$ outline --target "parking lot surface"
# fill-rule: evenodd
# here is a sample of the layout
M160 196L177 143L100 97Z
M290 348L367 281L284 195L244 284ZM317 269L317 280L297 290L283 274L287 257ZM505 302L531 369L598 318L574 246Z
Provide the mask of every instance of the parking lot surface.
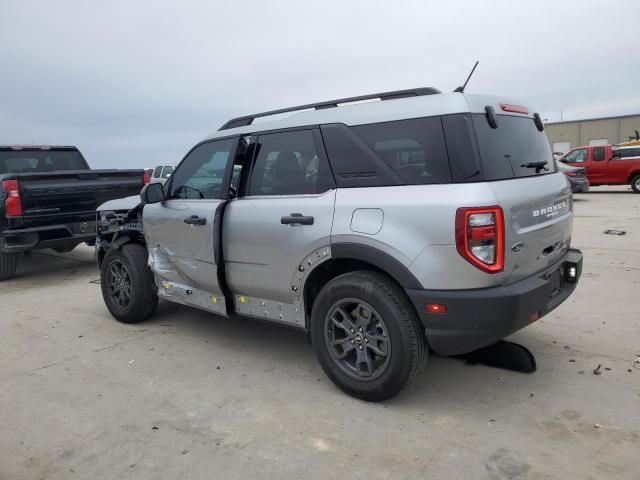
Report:
M0 284L0 479L283 479L372 478L515 479L637 479L640 475L640 371L631 365L640 349L640 197L626 188L600 187L576 196L573 244L585 255L582 282L572 297L550 315L511 337L535 353L539 370L533 374L522 374L431 355L423 374L411 388L383 404L366 403L344 395L324 376L301 332L250 320L231 320L161 301L153 319L137 325L122 325L111 318L102 301L92 249L83 246L66 255L42 250L22 259L18 278ZM623 236L605 235L607 229L627 231Z

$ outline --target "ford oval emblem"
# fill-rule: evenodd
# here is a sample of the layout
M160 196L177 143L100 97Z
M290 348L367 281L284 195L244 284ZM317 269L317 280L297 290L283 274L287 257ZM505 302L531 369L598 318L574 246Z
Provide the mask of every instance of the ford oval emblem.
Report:
M522 251L525 247L524 243L520 242L516 243L511 247L511 249L514 253L518 253Z

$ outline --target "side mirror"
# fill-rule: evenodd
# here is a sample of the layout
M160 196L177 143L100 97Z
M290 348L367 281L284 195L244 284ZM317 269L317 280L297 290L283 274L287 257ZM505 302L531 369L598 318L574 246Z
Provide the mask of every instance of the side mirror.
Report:
M159 203L165 199L165 195L164 188L162 183L150 183L143 188L140 194L141 200L143 204L148 204Z

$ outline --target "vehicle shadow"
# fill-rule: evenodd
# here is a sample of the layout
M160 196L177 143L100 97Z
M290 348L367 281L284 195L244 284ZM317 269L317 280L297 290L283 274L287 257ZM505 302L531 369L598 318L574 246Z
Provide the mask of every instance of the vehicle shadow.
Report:
M230 344L241 352L248 365L290 365L293 361L300 370L308 374L308 381L314 385L319 381L334 393L339 391L324 374L315 357L313 346L307 343L306 335L303 331L275 324L247 318L226 318L166 302L161 302L156 313L144 326L151 330L173 327L174 334L188 336L199 342L206 338L209 348L215 349L217 345L224 349ZM445 405L456 398L463 404L468 403L469 394L481 402L490 402L496 393L486 385L499 383L499 377L521 378L522 382L513 382L505 388L517 396L529 397L530 387L527 383L530 375L482 365L468 365L464 360L452 357L442 357L432 353L429 357L425 369L411 387L386 403L391 403L424 408L430 405ZM288 382L290 374L282 367L270 372L272 380L265 388L278 388L279 382Z
M68 253L61 254L51 250L39 250L31 252L27 255L23 254L19 254L16 276L12 279L2 283L7 284L18 283L26 281L32 285L34 280L39 284L50 284L75 275L84 275L91 276L91 272L95 271L95 277L98 278L99 274L93 256L93 250L88 247L78 248Z

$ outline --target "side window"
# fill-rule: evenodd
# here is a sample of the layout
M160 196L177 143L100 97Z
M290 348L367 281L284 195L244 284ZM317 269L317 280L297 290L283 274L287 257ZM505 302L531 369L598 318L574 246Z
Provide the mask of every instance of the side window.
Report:
M162 168L164 167L160 166L157 166L154 171L153 174L153 178L159 178L161 174Z
M165 179L169 177L173 172L174 170L172 166L165 166L163 171L162 174L162 178Z
M640 157L640 147L635 147L637 148L624 148L620 149L621 153L621 158L635 158Z
M450 183L452 179L445 143L442 123L439 117L423 118L355 126L351 128L375 153L381 159L407 184L423 184Z
M571 152L565 156L564 161L570 163L582 163L586 161L587 157L587 149L578 149Z
M593 150L593 160L596 161L601 161L605 160L605 148L603 147L594 147Z
M173 174L171 187L170 198L189 199L214 199L221 198L222 185L225 169L231 155L231 150L235 142L233 138L203 143L190 152Z
M331 187L331 175L329 167L317 150L313 130L297 130L288 132L259 135L256 144L257 154L251 174L249 189L249 195L282 195L313 194L322 193Z

